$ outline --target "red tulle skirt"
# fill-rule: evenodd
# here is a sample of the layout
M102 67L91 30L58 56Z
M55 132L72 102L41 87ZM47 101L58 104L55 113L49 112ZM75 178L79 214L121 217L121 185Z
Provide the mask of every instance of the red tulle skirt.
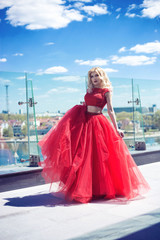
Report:
M45 160L39 164L43 167L42 175L47 183L58 183L58 191L63 192L68 200L75 200L84 203L88 202L94 198L104 198L109 199L117 197L125 197L128 199L134 198L138 195L143 194L149 189L149 185L145 180L131 156L123 139L119 136L110 122L103 114L95 115L86 112L86 106L80 105L76 105L68 111L55 127L52 128L43 138L39 143L44 159Z

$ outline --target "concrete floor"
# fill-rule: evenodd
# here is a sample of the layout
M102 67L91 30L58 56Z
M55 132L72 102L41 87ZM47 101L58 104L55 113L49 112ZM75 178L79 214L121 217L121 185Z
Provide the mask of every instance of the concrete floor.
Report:
M64 199L57 195L54 196L49 193L49 185L45 184L38 186L29 187L0 193L0 239L9 240L39 240L90 239L110 239L140 240L138 239L156 240L160 240L160 162L139 166L142 173L152 188L149 193L145 196L140 197L134 200L126 202L122 199L93 201L87 204L71 203L64 202Z

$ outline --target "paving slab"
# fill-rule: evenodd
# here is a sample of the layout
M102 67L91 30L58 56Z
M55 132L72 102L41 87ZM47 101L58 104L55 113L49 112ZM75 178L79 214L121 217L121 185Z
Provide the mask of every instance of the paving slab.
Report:
M147 236L153 232L155 237L159 230L160 216L160 162L139 166L142 173L152 188L147 195L139 197L133 200L127 201L120 198L112 200L95 200L86 204L75 203L75 202L70 203L65 201L63 197L59 194L52 195L49 191L49 184L45 184L37 186L24 188L16 190L1 192L0 195L0 239L11 240L47 240L86 239L123 239L138 239L136 234L140 233L141 239L148 239L143 235L147 232ZM158 240L159 238L152 238Z

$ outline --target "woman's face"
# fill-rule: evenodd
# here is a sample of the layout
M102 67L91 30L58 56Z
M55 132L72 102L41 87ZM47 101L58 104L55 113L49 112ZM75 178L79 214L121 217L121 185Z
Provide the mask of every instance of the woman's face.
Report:
M91 81L94 87L101 87L102 80L101 79L97 72L92 72L90 76Z

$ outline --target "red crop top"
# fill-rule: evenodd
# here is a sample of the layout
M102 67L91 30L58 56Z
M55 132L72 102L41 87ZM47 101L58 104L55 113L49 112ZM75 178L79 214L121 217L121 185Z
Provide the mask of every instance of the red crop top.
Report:
M92 92L90 93L87 92L85 96L84 97L85 102L87 106L95 106L99 107L103 109L106 103L107 103L105 95L105 93L111 91L107 88L93 88Z

